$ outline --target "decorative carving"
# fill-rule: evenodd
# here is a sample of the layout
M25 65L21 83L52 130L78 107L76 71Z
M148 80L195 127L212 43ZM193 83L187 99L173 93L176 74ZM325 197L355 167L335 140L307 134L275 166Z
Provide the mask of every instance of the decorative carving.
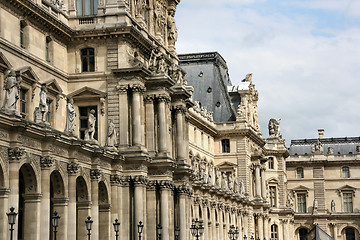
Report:
M178 33L175 20L175 11L174 9L170 9L168 13L167 23L168 29L168 42L170 46L175 46L176 40L177 42L178 34Z
M20 116L16 109L16 105L17 101L19 98L18 91L19 93L19 84L16 78L16 75L14 71L11 71L7 77L5 81L4 87L5 89L5 97L3 105L1 109L1 111L5 112L7 114Z
M163 31L166 21L165 13L164 8L164 6L159 2L161 1L156 1L155 6L154 15L155 13L155 31L157 36L163 36Z
M49 168L53 166L54 160L52 157L48 156L41 156L40 158L40 162L41 168Z
M67 166L67 170L69 174L76 174L78 173L80 168L79 169L79 164L74 162L70 162L72 163L68 163Z
M145 87L144 87L141 85L137 84L133 84L131 87L132 91L138 93L143 93L145 91Z
M223 191L227 191L229 190L228 186L228 182L227 177L225 173L225 172L222 173L221 182L221 188Z
M139 176L132 177L132 179L135 185L142 185L146 186L148 181L148 178L147 177L142 175L137 175Z
M334 213L336 212L335 206L335 202L333 199L331 202L331 212Z
M312 148L312 150L311 148L312 153L321 154L323 153L323 144L321 142L319 138L316 143Z
M144 0L136 0L135 3L135 16L140 17L144 17L144 14L146 5L146 1Z
M76 117L77 115L73 103L74 105L74 102L72 98L68 100L67 107L67 115L66 124L64 132L71 135L76 136L75 131L76 121Z
M8 148L8 158L10 162L15 161L20 161L20 160L22 157L25 151L23 148L15 147L13 148Z
M119 82L115 88L116 88L116 90L120 93L118 94L123 94L127 93L128 85L119 84L121 83Z
M114 175L110 175L110 183L113 184L120 184L121 180L119 175L117 174L112 174Z
M270 138L274 137L278 138L281 137L280 132L280 120L282 119L277 119L271 118L269 121L268 125L269 135Z
M332 147L328 147L327 155L328 154L329 155L333 155L334 154L333 149Z
M160 187L160 188L165 189L172 189L170 190L174 189L174 185L173 182L164 180L160 181L158 181L158 183Z
M153 103L153 102L155 98L155 96L153 95L147 95L144 97L144 101L147 103Z
M290 191L287 196L287 201L286 206L292 209L293 209L294 205L294 202L293 197Z
M90 176L92 180L99 180L101 175L101 173L99 169L91 169L90 172Z
M233 191L234 189L234 185L232 177L232 173L231 172L228 176L228 186L230 191Z
M170 98L166 95L157 95L156 98L157 96L157 101L160 102L169 102L170 100Z
M314 198L313 205L313 214L317 213L318 205L318 201L315 199Z

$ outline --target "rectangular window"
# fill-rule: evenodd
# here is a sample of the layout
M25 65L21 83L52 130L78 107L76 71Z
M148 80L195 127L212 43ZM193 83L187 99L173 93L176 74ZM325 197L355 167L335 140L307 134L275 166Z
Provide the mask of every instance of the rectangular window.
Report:
M20 91L20 112L23 118L25 118L27 114L27 94L28 90L23 88L21 88Z
M230 153L230 140L228 139L223 139L222 141L221 139L222 148L222 152L225 153Z
M46 121L50 123L51 126L54 126L54 118L53 113L54 115L53 109L53 105L52 107L53 103L52 105L53 101L51 99L47 99L48 111L48 113L46 117L47 118Z
M270 169L274 169L274 158L273 157L269 157L268 162L268 168Z
M354 194L350 193L343 193L344 207L344 212L349 212L347 213L353 212L353 204L352 195Z
M47 37L46 42L46 61L49 62L50 62L50 50L49 49L50 41Z
M270 203L271 207L276 207L277 204L276 203L277 200L276 195L277 195L276 192L276 188L275 186L271 186L269 187L270 197Z
M350 176L349 167L343 167L342 170L342 177L345 178L350 178Z
M97 107L98 106L89 106L87 107L79 107L79 111L80 117L79 115L80 125L80 129L79 127L80 134L80 138L83 139L85 138L85 132L88 128L88 117L91 109L95 110L95 114L94 115L96 119L94 139L98 139L98 126Z
M20 22L20 44L21 48L25 48L24 33L25 26L24 23Z
M302 194L297 194L297 198L298 212L301 213L306 213L306 194L304 193L300 193Z
M296 169L298 170L296 171L297 173L297 178L304 178L304 173L303 168L300 167Z

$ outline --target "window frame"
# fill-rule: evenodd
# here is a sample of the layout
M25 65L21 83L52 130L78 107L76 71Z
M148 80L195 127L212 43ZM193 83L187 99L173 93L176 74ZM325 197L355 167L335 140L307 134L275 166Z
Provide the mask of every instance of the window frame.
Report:
M95 72L96 68L96 57L95 48L91 47L87 47L80 49L80 56L81 68L81 72L85 73L90 72ZM88 59L86 66L87 69L85 71L84 66L84 60L87 59ZM83 51L86 50L87 50L86 54L84 55L83 56ZM93 51L93 53L92 55L88 52L91 50ZM93 66L91 65L91 61L92 59Z
M79 17L87 17L96 16L98 13L98 8L99 4L98 0L89 0L90 2L90 14L86 14L87 7L86 4L86 0L76 0L76 9L77 7L76 15ZM80 10L81 8L81 12Z
M221 142L221 147L222 153L230 153L230 139L229 139L225 138L227 139L222 139Z
M299 179L303 179L304 177L304 168L302 167L297 167L296 170L296 178ZM299 171L301 168L301 175L299 175Z
M20 107L20 111L19 111L22 117L26 119L29 115L29 89L25 87L21 86L20 87L20 94L19 99ZM23 100L23 91L25 96ZM23 110L23 106L25 111L21 111Z
M348 213L353 213L354 201L353 203L354 196L353 192L349 191L343 191L342 194L343 210L343 212ZM351 201L346 201L345 195L349 197L350 196ZM348 206L346 205L350 204L352 205ZM350 210L349 208L350 206Z
M344 178L350 178L350 167L346 166L343 166L341 169L341 177ZM347 170L346 174L344 174L345 172L344 171L346 168Z
M307 213L307 193L305 192L297 192L296 195L296 207L297 213ZM301 203L299 202L300 196L304 196L304 202L302 203L303 205L303 207L299 207ZM300 211L300 209L304 209L304 211Z
M278 227L275 223L271 225L270 230L270 240L278 240L279 235L278 231Z
M268 160L268 169L275 169L275 162L274 157L269 157Z
M270 207L277 207L277 187L273 185L270 185L269 188L269 193ZM275 191L272 191L273 190Z

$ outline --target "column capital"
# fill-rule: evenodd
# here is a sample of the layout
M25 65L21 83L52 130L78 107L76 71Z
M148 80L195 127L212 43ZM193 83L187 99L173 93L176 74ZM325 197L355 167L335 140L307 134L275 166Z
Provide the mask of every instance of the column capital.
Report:
M154 180L149 180L146 186L147 190L155 190L156 188L157 182Z
M160 95L156 95L156 99L160 102L170 102L171 98L170 100L170 97L164 94L158 94Z
M223 210L224 208L224 204L222 203L218 203L218 210Z
M201 200L202 204L203 207L207 207L209 204L209 203L208 199L203 199Z
M54 162L54 159L52 157L48 156L41 156L40 159L40 164L42 169L48 169L52 167Z
M225 211L225 212L229 212L231 208L230 207L230 206L225 205L225 209L224 207Z
M160 180L162 181L158 181L158 183L161 189L168 189L172 190L174 189L174 185L172 181L164 180Z
M8 150L8 156L9 162L18 161L19 161L25 152L24 148L16 147L9 147Z
M110 175L110 181L111 185L116 185L120 184L120 180L121 182L120 177L118 174L112 174L114 175Z
M175 105L177 106L173 106L173 110L177 113L184 113L188 110L187 109L185 106L181 105Z
M130 179L131 180L129 176L122 176L118 179L120 179L120 185L126 187L127 185L128 187L130 183Z
M145 103L153 103L155 99L155 96L151 94L152 95L148 95L144 96L144 99Z
M98 169L90 169L90 174L91 180L99 181L97 180L99 180L101 175L101 171Z
M147 177L142 175L140 175L132 177L132 179L135 185L141 185L146 186L148 181L148 178Z
M119 84L115 87L116 89L119 93L120 94L126 94L128 89L128 85L126 85L118 83Z
M142 94L146 89L145 87L139 84L135 84L131 85L131 88L134 94L136 91L136 93L140 93Z
M185 184L179 186L177 187L177 191L181 196L181 194L185 195L189 195L191 194L191 190L189 186Z
M69 163L67 164L67 168L68 174L77 174L79 171L79 164L74 162Z
M233 214L237 212L237 209L235 207L231 207L231 213Z
M218 204L214 201L212 202L210 202L210 206L212 209L216 209L217 205Z

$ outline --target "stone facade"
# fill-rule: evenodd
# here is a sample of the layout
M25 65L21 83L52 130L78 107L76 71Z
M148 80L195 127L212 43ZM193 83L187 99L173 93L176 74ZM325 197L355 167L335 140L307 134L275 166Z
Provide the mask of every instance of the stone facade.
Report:
M0 103L2 107L0 113L0 240L10 239L6 214L12 205L18 213L14 233L17 239L36 240L53 238L50 217L55 210L61 216L57 234L58 239L86 239L85 219L90 215L93 220L91 239L113 239L112 222L119 219L121 239L138 239L137 225L140 221L144 224L143 239L157 240L157 224L162 227L161 240L175 239L175 227L180 229L179 240L191 239L190 226L194 218L201 219L204 226L204 239L225 240L231 225L238 227L241 236L271 239L295 239L293 228L294 214L286 203L287 194L286 185L287 179L285 159L289 154L279 133L263 140L258 122L257 109L258 94L249 73L239 86L232 86L229 79L216 79L222 87L223 97L215 96L216 86L211 98L225 104L228 115L225 122L214 121L223 111L211 113L213 106L199 105L200 100L192 99L204 86L191 87L176 53L177 30L174 17L178 0L121 0L93 1L87 6L83 0L56 1L52 0L14 0L0 2ZM209 53L219 67L217 76L228 76L226 64L219 54Z
M359 170L360 166L358 162L360 155L360 138L324 138L324 130L319 129L319 139L306 139L292 140L289 151L291 155L286 161L288 181L288 195L293 199L294 221L295 234L298 235L308 231L315 225L319 226L336 240L349 239L359 239L360 214L359 209L359 199L356 197L359 192Z

